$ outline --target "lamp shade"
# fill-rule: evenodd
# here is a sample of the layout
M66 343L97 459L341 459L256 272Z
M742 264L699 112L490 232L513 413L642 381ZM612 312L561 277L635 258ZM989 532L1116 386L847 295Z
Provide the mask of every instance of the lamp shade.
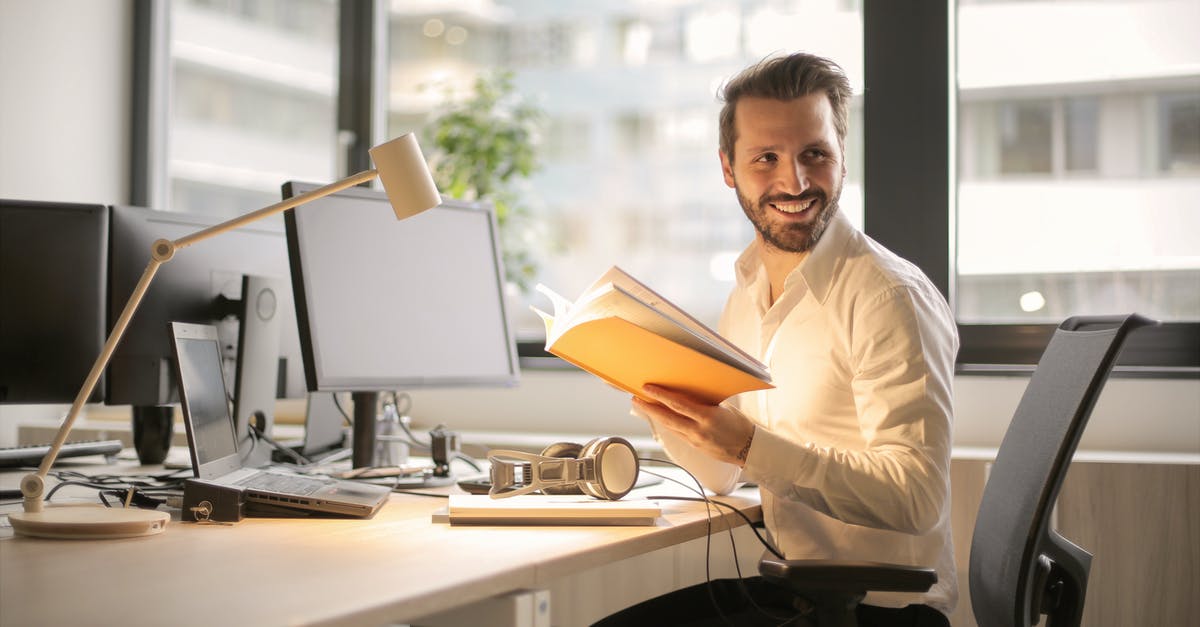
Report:
M415 134L409 133L371 148L369 152L388 198L398 219L404 219L439 205L441 198L425 160L419 148Z

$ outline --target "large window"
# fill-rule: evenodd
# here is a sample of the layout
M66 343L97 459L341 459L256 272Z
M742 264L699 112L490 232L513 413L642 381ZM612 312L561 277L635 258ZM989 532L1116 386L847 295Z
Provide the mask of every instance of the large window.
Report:
M541 280L570 297L611 264L620 264L708 322L714 322L730 288L732 261L753 235L731 192L722 183L716 151L717 93L724 79L769 54L803 49L830 57L845 66L855 90L846 153L849 174L841 206L866 232L922 267L954 303L964 340L960 362L994 364L1035 362L1052 325L1070 314L1137 311L1171 323L1148 353L1136 336L1127 350L1147 365L1196 364L1200 349L1200 153L1200 41L1189 26L1200 21L1196 0L961 0L955 5L843 0L673 0L669 2L561 2L542 0L399 1L275 0L138 0L139 13L169 10L171 20L138 27L139 63L168 58L165 76L146 82L146 101L161 91L171 114L157 134L150 114L136 130L133 198L163 208L234 215L278 198L278 184L286 179L333 180L366 163L366 142L417 130L427 154L438 155L426 135L444 114L478 97L477 79L507 75L513 90L485 109L502 120L527 104L539 113L527 121L539 168L507 185L508 202L521 210L504 235L510 267L530 267L525 285ZM542 326L519 301L538 302L528 288L514 291L521 338L536 345ZM155 54L152 41L165 32L168 44ZM154 138L163 139L164 160L155 156Z
M1196 2L1152 1L971 2L960 0L957 17L958 159L956 310L961 321L973 323L1056 322L1072 314L1138 312L1168 321L1200 321L1200 144L1200 43L1193 28L1200 16ZM1013 44L1012 33L1021 33L1019 46Z
M539 108L543 115L535 143L541 167L517 188L517 201L530 210L524 225L514 225L505 244L527 249L538 265L536 278L571 298L610 265L619 264L701 318L714 325L731 286L733 260L753 236L732 192L723 184L717 152L718 87L741 68L772 53L804 49L840 62L861 94L861 20L852 2L779 0L690 0L662 3L552 2L532 0L498 0L468 3L449 1L390 4L389 135L422 128L453 104L471 98L475 79L500 71L513 72L514 96ZM856 223L862 224L861 98L856 99L847 150L849 173L841 205ZM543 333L542 323L525 306L519 306L521 336L534 339ZM522 297L543 306L537 294L526 292Z
M225 215L238 215L280 200L280 184L289 179L320 182L335 179L336 143L336 93L338 4L333 0L189 0L170 3L168 76L169 90L166 187L163 193L148 203L164 209Z

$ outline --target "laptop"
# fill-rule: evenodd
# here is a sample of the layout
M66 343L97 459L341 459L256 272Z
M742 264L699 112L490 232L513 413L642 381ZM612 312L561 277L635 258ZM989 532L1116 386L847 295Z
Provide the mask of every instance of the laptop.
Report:
M328 515L366 518L374 515L390 495L390 487L324 477L300 475L278 469L245 467L245 451L239 450L239 442L222 371L218 337L215 326L172 322L170 326L174 362L194 475L207 483L241 489L249 514L266 514L278 516Z

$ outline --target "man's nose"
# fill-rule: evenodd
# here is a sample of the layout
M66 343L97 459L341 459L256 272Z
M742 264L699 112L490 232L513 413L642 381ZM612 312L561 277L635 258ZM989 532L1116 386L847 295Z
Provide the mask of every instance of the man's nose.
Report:
M792 162L789 167L780 168L777 186L780 192L792 195L799 195L808 189L810 185L807 174L807 170L803 164L798 162Z

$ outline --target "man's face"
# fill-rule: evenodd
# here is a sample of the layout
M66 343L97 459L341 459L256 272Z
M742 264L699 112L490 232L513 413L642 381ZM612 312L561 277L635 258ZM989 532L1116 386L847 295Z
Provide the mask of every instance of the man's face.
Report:
M805 252L816 244L837 209L845 173L843 151L836 133L832 108L825 93L818 93L787 101L744 96L736 105L734 121L737 132L732 162L724 152L720 155L726 184L735 189L744 211L768 245L786 252Z

